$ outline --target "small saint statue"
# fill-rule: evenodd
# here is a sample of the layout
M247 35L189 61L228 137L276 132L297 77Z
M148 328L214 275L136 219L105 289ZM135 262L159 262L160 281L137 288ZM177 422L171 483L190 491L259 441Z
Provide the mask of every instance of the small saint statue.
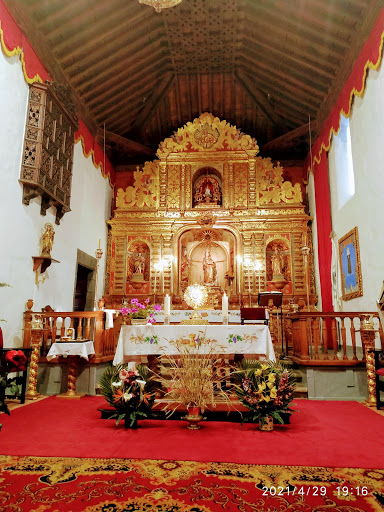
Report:
M283 257L279 251L277 247L275 247L274 252L271 257L272 269L273 275L282 275L283 261Z
M135 268L135 273L138 274L144 274L145 266L145 260L144 256L140 253L138 253L138 255L134 262Z
M204 194L204 198L206 202L210 202L212 199L212 194L208 185L209 184L207 184Z
M51 252L53 245L54 238L55 232L51 223L46 223L44 227L45 227L45 231L43 232L42 239L42 254L40 255L47 257L51 257Z
M217 273L216 264L212 259L211 254L209 249L207 249L203 260L204 283L206 285L212 286L217 284Z

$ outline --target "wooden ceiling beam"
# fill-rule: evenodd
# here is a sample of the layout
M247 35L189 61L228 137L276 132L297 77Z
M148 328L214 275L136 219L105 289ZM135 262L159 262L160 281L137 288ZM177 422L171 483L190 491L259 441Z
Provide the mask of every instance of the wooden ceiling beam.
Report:
M96 31L95 35L89 37L86 42L74 48L72 45L72 50L69 54L65 48L60 52L58 52L61 62L70 70L77 60L88 56L90 52L94 52L100 44L102 46L106 44L106 40L113 46L118 37L126 38L132 31L132 23L137 23L139 27L141 23L145 18L142 10L136 17L135 21L129 18L117 24L115 27L109 28L108 33L103 30L102 29L106 20L100 20L104 22L101 26L101 29ZM87 34L87 30L85 30L85 34ZM149 38L147 33L147 38Z
M240 54L239 57L243 58L252 63L253 68L250 68L254 71L257 69L261 70L266 73L272 78L279 80L283 88L289 86L293 87L302 94L306 94L308 98L312 99L316 102L320 102L324 95L329 90L326 88L316 88L281 71L277 69L272 69L265 63L260 60L254 60L252 52L249 51L245 54Z
M94 118L86 105L79 96L65 73L54 57L43 34L40 33L22 5L20 4L20 0L5 0L5 4L18 25L24 33L35 52L55 82L60 84L69 85L77 113L87 126L93 136L96 132L97 128Z
M318 91L319 95L323 96L330 86L330 80L319 76L312 72L310 73L306 70L299 67L300 66L293 67L286 63L284 59L279 58L277 59L270 55L264 54L262 59L259 58L259 53L255 51L254 47L248 47L246 51L251 58L257 62L262 62L265 67L271 70L278 70L285 75L290 77L295 80L297 80Z
M102 94L97 95L90 103L91 111L97 113L97 115L110 106L115 105L120 102L130 102L132 98L143 98L143 90L148 87L148 83L156 83L159 76L152 67L151 70L141 74L135 74L134 79L121 76L120 81L113 86L111 86L109 90ZM164 60L164 64L161 69L165 72L170 71L170 66Z
M294 47L292 48L300 47L304 49L309 53L314 52L325 57L332 56L339 60L343 57L343 51L338 51L323 42L317 42L307 37L307 38L298 34L297 29L291 30L287 30L280 18L280 11L271 17L272 19L267 22L266 17L262 15L250 15L248 20L251 20L254 33L265 31L273 44L279 47L282 43L284 41L285 48ZM256 12L258 8L259 4L252 4L252 8L249 3L247 7Z
M154 90L152 95L143 107L142 111L137 118L132 128L132 132L136 130L141 131L146 125L153 114L160 101L167 93L170 87L174 80L175 75L169 72L163 76L160 82Z
M100 74L111 68L122 61L135 61L135 55L137 53L137 48L144 49L152 46L155 50L160 47L168 51L164 42L164 34L157 25L148 27L152 32L154 39L148 42L148 37L143 33L142 37L130 38L129 40L125 37L111 44L110 41L100 46L90 55L85 55L83 59L78 59L75 63L67 67L69 73L74 76L76 82L84 81L90 73Z
M163 65L169 61L169 56L160 48L151 52L149 47L144 55L143 53L141 60L131 65L128 64L123 66L121 61L111 68L111 74L102 73L93 77L92 81L83 82L77 86L79 92L86 101L90 101L90 105L92 105L92 97L98 97L104 94L109 96L112 89L115 86L119 87L121 80L130 79L134 82L136 74L142 74L142 69L146 69L148 74L150 69L159 70L158 64L161 62ZM116 78L117 74L119 75L119 79L118 84ZM100 80L101 77L105 78Z
M316 99L298 86L287 81L282 80L268 70L264 69L254 62L249 60L245 55L242 55L239 60L240 67L243 61L247 70L252 69L253 74L251 78L256 81L258 77L264 78L264 87L267 92L268 93L272 85L278 92L281 98L286 98L297 105L301 104L309 109L313 112L317 111L321 103L320 99Z
M240 84L247 92L254 102L267 117L272 121L274 125L281 126L285 126L285 120L275 113L274 109L268 102L268 97L257 88L249 77L244 71L240 69L234 74Z
M352 72L353 67L370 32L383 7L382 0L370 0L369 6L363 21L361 25L354 35L353 44L350 51L343 61L343 65L338 72L335 78L333 87L332 88L325 99L322 109L317 115L319 132L330 113L336 102L336 101L342 90L346 81Z
M270 141L262 146L262 150L265 151L269 150L278 149L282 145L289 143L300 137L308 135L309 138L309 130L313 131L317 129L317 124L316 119L310 123L305 124L289 132L282 135L271 141Z
M297 15L297 6L286 2L283 7L277 11L275 6L265 0L258 0L258 2L249 4L250 9L258 18L262 10L263 23L265 21L268 26L272 25L281 27L290 32L299 35L299 38L308 39L316 45L324 46L324 38L333 45L341 47L341 51L345 51L350 45L350 41L342 39L340 34L345 34L350 36L350 30L346 30L344 24L334 22L332 27L328 17L327 22L323 22L321 17L309 16L310 9L308 4L300 10L300 16ZM335 33L336 35L332 35L332 29ZM286 10L290 8L291 12ZM311 19L311 23L307 22Z
M264 50L266 50L271 53L275 54L277 58L283 59L295 66L299 66L321 74L328 78L333 79L337 65L317 56L313 54L309 54L300 48L295 48L291 47L288 53L286 47L271 45L269 41L265 39L265 34L258 33L254 34L245 27L243 34L243 38L246 44L244 46L245 48L259 46Z
M122 146L128 154L132 153L140 153L152 157L156 156L153 149L146 146L140 143L126 138L109 131L105 131L105 137L106 141L112 142ZM104 132L102 128L99 128L97 134L97 140L102 147L104 140Z
M114 27L124 18L130 18L138 10L135 4L130 4L121 5L119 9L113 9L110 2L101 2L98 0L92 0L93 3L69 2L69 5L75 5L76 11L74 15L68 19L63 20L62 16L58 17L53 17L54 21L54 27L51 31L47 26L46 31L47 36L55 46L57 53L66 52L68 45L73 46L77 46L89 40L93 35L102 31L105 26ZM92 23L90 23L90 17L92 17ZM78 9L83 8L81 13Z

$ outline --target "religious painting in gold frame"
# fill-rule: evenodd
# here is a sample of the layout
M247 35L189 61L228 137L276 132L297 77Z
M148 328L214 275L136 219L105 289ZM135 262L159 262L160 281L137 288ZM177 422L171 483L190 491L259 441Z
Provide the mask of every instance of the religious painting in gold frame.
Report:
M341 275L342 299L345 301L353 299L363 295L362 276L359 249L358 230L356 226L339 240L339 259Z

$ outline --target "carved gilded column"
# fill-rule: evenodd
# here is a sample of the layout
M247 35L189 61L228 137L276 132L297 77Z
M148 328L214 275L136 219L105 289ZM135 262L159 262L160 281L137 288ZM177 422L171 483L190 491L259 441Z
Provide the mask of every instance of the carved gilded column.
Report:
M185 163L181 163L181 171L180 192L180 209L182 214L184 214L186 206L185 203L185 195L184 190L185 192L186 172L186 167Z
M365 352L366 366L368 386L368 391L369 395L366 401L366 404L371 407L376 407L376 378L374 354L375 346L375 334L373 322L369 315L361 315L360 320L360 333L362 342Z
M248 297L248 305L251 306L253 287L253 266L254 262L253 255L253 234L249 232L243 232L243 268L244 276L243 287L244 285L243 292L244 296Z
M248 184L248 205L249 209L255 209L256 207L256 173L255 158L249 158Z
M161 234L153 234L151 237L151 287L153 292L155 296L162 292L161 283L161 275L159 266L161 262Z
M166 195L167 181L166 168L167 164L166 161L161 160L160 164L159 185L159 209L161 210L165 210L166 208Z
M229 162L229 181L228 179L229 187L229 195L228 193L229 202L228 206L231 211L234 207L234 175L233 162Z
M184 193L185 201L185 208L188 209L192 207L191 188L191 164L186 164L185 167L185 195Z
M172 234L162 234L162 256L164 264L163 269L163 276L165 287L164 285L165 293L171 294L172 292L172 246L171 248L172 240Z

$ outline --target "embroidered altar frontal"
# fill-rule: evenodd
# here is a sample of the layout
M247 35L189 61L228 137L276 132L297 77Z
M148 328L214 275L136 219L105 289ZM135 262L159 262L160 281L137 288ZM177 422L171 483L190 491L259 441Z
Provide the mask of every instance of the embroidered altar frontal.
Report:
M200 343L199 354L205 353L205 343L207 353L226 354L257 354L268 360L276 360L268 326L264 325L256 325L240 326L224 325L204 326L192 325L154 326L150 325L142 326L126 326L122 325L113 364L123 363L127 356L139 355L178 354L177 345L184 344L195 348Z

